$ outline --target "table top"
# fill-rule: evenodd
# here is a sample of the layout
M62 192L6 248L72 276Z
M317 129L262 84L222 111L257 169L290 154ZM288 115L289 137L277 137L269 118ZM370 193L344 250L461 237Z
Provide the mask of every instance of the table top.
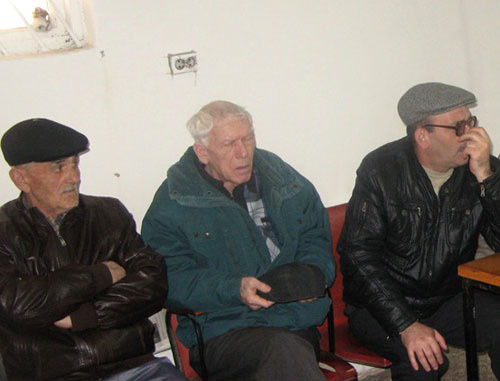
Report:
M496 253L458 266L458 275L462 277L500 287L500 253Z

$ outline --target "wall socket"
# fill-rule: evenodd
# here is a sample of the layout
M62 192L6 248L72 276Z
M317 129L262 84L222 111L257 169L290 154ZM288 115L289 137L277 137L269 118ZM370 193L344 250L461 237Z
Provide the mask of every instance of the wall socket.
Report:
M197 55L195 51L190 51L188 52L179 53L173 54L168 54L168 58L170 71L171 75L184 74L184 73L195 72L197 71Z

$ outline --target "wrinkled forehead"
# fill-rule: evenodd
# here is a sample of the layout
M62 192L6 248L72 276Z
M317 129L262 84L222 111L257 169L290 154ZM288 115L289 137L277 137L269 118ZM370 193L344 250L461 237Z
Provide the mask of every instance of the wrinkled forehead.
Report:
M220 144L224 142L227 142L239 140L247 140L251 137L254 137L254 133L253 129L245 118L233 118L231 119L222 120L220 124L214 126L214 127L210 132L209 138L210 136L209 145L211 141L216 144Z
M229 115L225 115L214 119L213 124L214 128L221 127L225 127L233 125L240 125L244 123L249 127L251 128L250 123L247 118L246 115L242 114L233 114Z
M32 162L24 164L17 168L24 168L32 172L47 170L55 166L62 166L66 165L79 164L80 159L79 155L72 155L74 156L69 156L59 159L49 161L37 162Z

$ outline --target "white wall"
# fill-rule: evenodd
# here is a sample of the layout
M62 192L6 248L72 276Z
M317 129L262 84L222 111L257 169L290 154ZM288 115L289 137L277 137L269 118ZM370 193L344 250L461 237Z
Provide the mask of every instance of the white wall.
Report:
M500 121L495 105L500 104L500 78L495 71L500 67L500 2L493 0L422 0L418 1L372 0L89 0L93 15L96 40L93 48L67 53L0 61L0 135L15 122L31 117L44 116L65 123L85 133L91 139L91 151L82 158L82 193L116 196L121 199L135 216L139 225L156 189L164 178L168 167L177 161L192 141L184 126L187 119L203 105L214 99L227 99L246 106L254 117L259 146L276 152L314 182L326 206L348 201L355 178L355 170L366 153L384 143L404 135L405 129L396 112L397 100L410 86L423 81L441 81L465 87L476 93L480 105L475 111L495 142L499 141L500 133L496 127ZM173 78L167 74L167 54L192 50L198 52L199 68L197 76L189 74ZM17 196L17 191L8 178L8 167L2 160L0 169L0 201L5 202Z

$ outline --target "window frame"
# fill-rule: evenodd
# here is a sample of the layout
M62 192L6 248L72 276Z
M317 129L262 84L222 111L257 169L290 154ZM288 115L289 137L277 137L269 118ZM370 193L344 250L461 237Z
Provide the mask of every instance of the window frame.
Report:
M5 58L10 58L28 55L34 55L57 51L62 51L80 48L89 45L89 32L86 20L87 18L86 0L47 0L48 9L51 19L53 27L47 31L36 31L30 26L15 28L4 30L0 30L0 59ZM33 20L25 20L29 23Z

